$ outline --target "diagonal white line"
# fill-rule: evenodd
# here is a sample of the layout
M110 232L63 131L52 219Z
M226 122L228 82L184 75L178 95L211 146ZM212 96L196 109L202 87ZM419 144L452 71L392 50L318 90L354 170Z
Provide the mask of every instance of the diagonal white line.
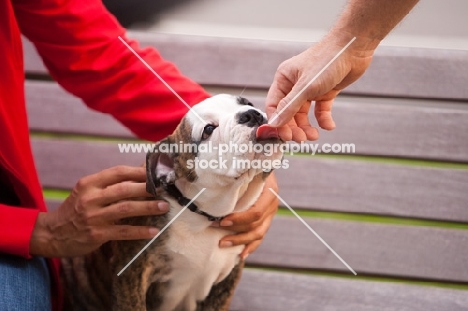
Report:
M356 39L356 37L353 37L348 44L339 51L337 55L330 60L321 71L320 71L297 93L285 107L284 107L269 120L268 124L270 124L294 102L317 78L339 57Z
M239 97L241 97L245 91L247 87L247 85L246 85L240 94Z
M354 275L358 275L357 274L339 255L321 238L304 220L286 203L272 188L268 188L292 213L310 230L327 248L345 265Z
M146 244L137 255L135 255L133 259L116 275L119 276L138 258L155 240L172 224L172 223L184 212L187 207L195 201L198 197L207 188L203 188L188 204L184 206L182 210L167 223L155 237Z
M147 62L137 54L135 50L127 44L127 42L120 37L122 36L118 36L119 40L141 61L165 86L187 107L193 114L197 116L200 121L204 124L208 123L198 114L194 111L193 110L191 106L169 85L159 74L155 72L153 68L149 66Z

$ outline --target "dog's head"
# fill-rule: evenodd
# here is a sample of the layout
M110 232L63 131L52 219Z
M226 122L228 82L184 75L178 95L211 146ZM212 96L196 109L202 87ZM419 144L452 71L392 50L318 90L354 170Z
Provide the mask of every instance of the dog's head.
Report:
M241 183L248 183L260 173L264 177L274 168L281 164L282 153L280 147L281 141L275 132L270 130L268 134L258 135L257 130L260 126L267 123L266 115L261 111L253 106L247 99L224 94L215 96L205 100L194 107L183 119L172 135L156 144L154 151L147 154L147 190L156 196L160 194L160 187L161 179L169 183L178 182L177 187L186 195L184 188L198 189L202 188L213 189Z

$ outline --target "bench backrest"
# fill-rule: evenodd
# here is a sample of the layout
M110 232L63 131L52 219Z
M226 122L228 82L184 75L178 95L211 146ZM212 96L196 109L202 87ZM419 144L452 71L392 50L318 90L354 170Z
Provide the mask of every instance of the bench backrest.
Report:
M332 132L321 131L320 143L353 143L356 147L356 155L286 156L290 163L290 169L277 171L281 197L292 207L298 210L307 222L361 275L378 278L458 284L468 284L468 51L380 47L370 68L360 80L345 90L334 106L333 114L338 127ZM25 42L27 82L26 91L33 147L42 185L47 189L69 190L80 177L117 164L140 165L144 160L144 154L118 153L117 141L135 139L130 132L110 117L88 110L79 100L66 93L47 78L47 73L30 43ZM142 44L157 47L164 57L176 63L183 72L211 90L238 94L247 86L246 94L256 105L261 106L278 64L306 48L308 44L132 33ZM281 209L261 247L248 258L248 266L288 270L349 274L348 270L296 219L285 209ZM48 203L53 208L60 200L54 199L54 191L49 191ZM270 284L279 288L282 284Z

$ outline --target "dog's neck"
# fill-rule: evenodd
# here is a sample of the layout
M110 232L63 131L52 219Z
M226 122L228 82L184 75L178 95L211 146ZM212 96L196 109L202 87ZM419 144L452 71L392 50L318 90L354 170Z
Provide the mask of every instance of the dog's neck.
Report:
M168 183L165 181L167 176L162 176L159 182L165 191L168 196L177 201L178 204L185 207L192 212L200 215L206 217L210 221L220 221L226 216L214 216L198 208L194 201L198 197L195 197L191 200L183 195L174 183Z
M202 192L203 186L197 183L190 183L183 178L176 180L175 185L183 195L189 199L196 198L194 202L199 210L216 217L225 216L234 212L244 211L254 204L263 189L264 181L261 173L248 180L243 179L239 179L232 183L215 188L207 188ZM207 217L193 213L185 212L180 217L181 220L185 220L191 223L196 222L205 226L209 226L211 222ZM172 197L167 197L175 211L179 211L184 207Z

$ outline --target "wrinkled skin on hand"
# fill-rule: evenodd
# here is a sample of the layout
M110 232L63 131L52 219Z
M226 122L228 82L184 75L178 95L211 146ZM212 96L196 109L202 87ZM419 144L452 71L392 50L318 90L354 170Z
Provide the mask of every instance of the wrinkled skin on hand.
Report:
M336 127L331 112L334 100L341 90L354 82L362 76L371 63L374 50L367 47L355 41L320 75L304 90L305 86L315 77L340 50L348 44L353 37L349 35L348 36L329 34L326 38L298 55L291 58L282 63L278 68L266 99L266 112L269 119L277 119L271 125L278 127L280 137L286 141L293 140L297 142L308 140L316 140L319 136L318 129L311 125L309 119L309 111L313 102L315 102L314 113L318 124L322 129L331 130ZM300 94L293 102L289 104L296 95ZM284 107L287 107L283 112L279 113Z

